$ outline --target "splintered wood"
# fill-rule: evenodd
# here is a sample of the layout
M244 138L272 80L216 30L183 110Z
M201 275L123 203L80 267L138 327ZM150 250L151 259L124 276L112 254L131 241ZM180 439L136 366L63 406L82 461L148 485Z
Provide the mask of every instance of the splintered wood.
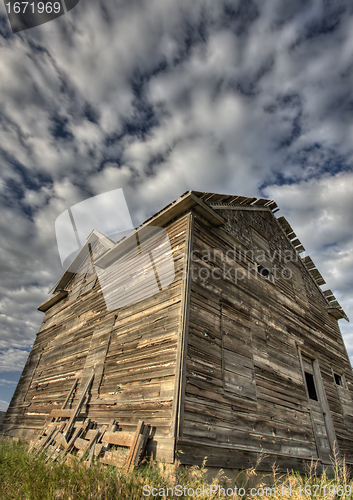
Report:
M51 421L46 423L38 436L31 445L28 451L37 454L42 452L46 453L46 461L59 459L69 465L76 461L82 461L89 468L95 456L100 463L126 468L125 470L136 467L143 457L151 429L150 425L145 425L143 421L139 421L135 434L119 431L118 423L113 420L107 425L98 428L96 422L89 419L79 420L79 415L92 383L94 377L92 373L85 386L76 409L64 409L77 385L76 380L61 410L52 410L50 414Z
M69 465L74 461L82 461L89 468L94 457L98 458L99 463L123 467L127 469L136 467L143 457L150 432L150 426L141 421L137 424L137 429L134 435L113 429L117 427L117 423L113 420L107 425L97 428L95 422L87 419L82 422L75 422L72 428L72 436L67 440L66 428L69 422L54 422L46 423L39 436L32 444L29 451L36 454L45 452L47 461L60 459Z

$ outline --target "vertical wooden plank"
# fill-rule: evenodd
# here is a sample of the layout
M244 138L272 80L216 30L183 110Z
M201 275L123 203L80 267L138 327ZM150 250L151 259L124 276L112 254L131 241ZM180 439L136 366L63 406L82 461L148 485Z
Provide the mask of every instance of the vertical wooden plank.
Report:
M332 420L325 392L320 369L318 360L314 359L311 363L309 368L308 362L304 360L300 349L298 348L299 357L301 365L303 380L308 401L313 431L316 443L317 451L318 455L324 463L328 462L328 454L323 447L319 436L317 435L316 424L313 413L314 408L310 401L309 393L307 387L305 375L305 371L309 371L312 370L314 379L315 387L317 393L318 399L317 405L322 414L321 418L325 428L329 444L332 451L336 448L337 451L339 451ZM307 363L308 369L304 368Z
M301 351L299 347L298 345L298 352L302 373L303 383L304 385L308 403L308 409L310 413L311 423L312 421L312 428L314 437L316 444L317 452L318 458L319 456L320 443L318 440L315 430L315 424L312 413L310 409L309 399L309 395L306 383L305 374L304 363Z
M71 388L65 401L62 406L62 409L65 409L66 406L76 387L78 382L78 378L76 378Z
M82 376L83 378L93 371L95 372L95 379L92 386L91 393L95 398L99 398L99 389L104 370L105 360L109 347L111 336L111 331L115 321L115 314L108 313L106 318L102 319L95 329L91 338L89 350L87 354Z
M93 381L94 375L94 373L92 373L86 384L86 385L82 393L79 401L74 412L67 425L67 427L64 435L66 439L68 439L72 428L74 425L75 420L80 411L81 408L86 397L86 395Z
M141 456L142 457L146 446L150 431L150 425L146 424L143 428L141 433L139 434L136 446L131 462L132 468L133 468L138 465L140 457Z
M317 391L319 396L319 400L321 404L323 411L324 419L328 437L332 451L339 453L338 442L335 433L330 410L328 404L320 369L319 362L316 358L313 362L314 378L317 383Z
M173 402L172 414L171 437L179 437L182 433L182 419L185 395L186 373L186 363L188 339L188 324L191 282L190 274L191 266L191 256L193 240L194 221L194 217L193 213L189 213L187 217L187 223L185 247L185 256L183 266L183 278L181 302L181 310L179 327L178 332L178 342L175 379L174 392L175 396Z
M138 423L136 432L134 436L133 441L131 445L130 450L125 466L126 470L128 470L130 466L133 462L134 457L135 457L140 435L143 431L144 423L143 421L139 421Z

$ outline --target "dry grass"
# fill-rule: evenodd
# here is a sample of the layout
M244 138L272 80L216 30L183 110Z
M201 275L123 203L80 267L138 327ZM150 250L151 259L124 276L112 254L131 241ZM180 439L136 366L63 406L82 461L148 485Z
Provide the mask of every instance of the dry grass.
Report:
M7 500L126 500L175 498L195 500L198 498L261 499L267 498L273 500L288 498L295 500L334 500L353 500L353 483L346 466L334 455L332 472L318 475L313 466L304 477L296 473L279 474L275 467L268 477L260 476L255 468L247 469L234 480L230 482L221 471L212 481L207 481L206 461L202 467L185 468L176 463L171 470L165 466L148 461L141 467L127 474L110 467L94 464L88 471L80 462L71 467L60 463L46 464L42 456L28 455L26 443L9 440L0 440L0 500Z

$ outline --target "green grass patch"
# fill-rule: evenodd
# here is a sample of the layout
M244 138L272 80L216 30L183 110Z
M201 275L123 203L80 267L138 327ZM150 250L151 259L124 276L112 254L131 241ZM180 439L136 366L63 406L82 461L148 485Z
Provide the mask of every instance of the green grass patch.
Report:
M185 468L177 464L171 467L151 462L147 462L139 468L125 474L116 468L94 463L89 470L81 463L75 463L72 467L56 462L45 463L44 456L27 453L28 445L23 442L8 439L0 440L0 500L130 500L174 498L197 500L197 498L214 499L218 498L243 499L247 498L256 500L265 498L274 500L288 498L295 500L311 499L316 500L353 500L353 482L345 465L334 457L332 472L318 475L312 467L304 477L296 473L279 474L275 469L267 476L259 475L256 468L245 470L233 481L228 480L221 471L214 479L207 480L206 463L201 467Z

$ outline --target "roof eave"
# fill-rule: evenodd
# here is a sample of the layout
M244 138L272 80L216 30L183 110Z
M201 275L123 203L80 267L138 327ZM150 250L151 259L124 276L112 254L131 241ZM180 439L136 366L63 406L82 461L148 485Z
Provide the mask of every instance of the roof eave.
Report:
M196 215L201 217L214 226L221 226L225 223L225 219L217 213L201 200L190 190L178 199L147 220L134 231L117 243L96 261L96 265L104 268L117 258L120 253L121 246L126 244L130 237L143 227L153 226L160 227L164 227L171 221L182 216L192 210ZM135 240L131 240L133 241L132 245L135 244Z
M193 209L209 222L213 225L220 226L225 223L225 219L217 213L203 201L195 195L193 191L188 191L179 198L145 221L140 227L145 226L154 225L160 227L162 227L172 220L180 216L190 210Z
M349 322L349 319L346 314L343 310L336 307L328 307L327 310L328 314L329 314L337 320L340 319L344 318L345 320Z
M108 250L114 246L114 242L104 235L97 230L93 230L88 237L85 243L73 261L68 268L63 274L55 286L54 292L65 288L65 287L75 273L74 269L78 269L80 262L86 257L87 253L87 244L94 243L98 238L102 244L106 246Z
M40 311L45 312L54 305L63 299L68 295L68 291L64 290L58 290L45 301L40 305L36 308Z

